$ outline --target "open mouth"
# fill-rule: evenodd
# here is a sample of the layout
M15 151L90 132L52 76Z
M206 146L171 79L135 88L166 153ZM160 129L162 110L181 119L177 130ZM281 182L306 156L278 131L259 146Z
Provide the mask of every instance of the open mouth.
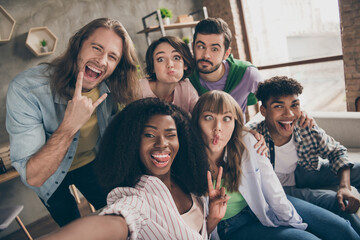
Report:
M293 125L293 121L278 121L279 124L284 130L289 131L291 130Z
M103 71L93 66L86 65L85 68L85 73L84 73L86 77L94 80L98 79L103 73Z
M151 154L151 157L154 164L158 167L163 167L167 166L170 160L170 154L168 153L166 154Z

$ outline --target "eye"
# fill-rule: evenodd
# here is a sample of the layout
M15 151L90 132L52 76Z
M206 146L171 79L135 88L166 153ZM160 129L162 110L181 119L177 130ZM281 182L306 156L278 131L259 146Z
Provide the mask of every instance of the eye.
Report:
M300 107L300 103L295 103L291 106L295 108Z
M232 117L230 116L226 116L222 119L226 122L230 122L232 119Z
M160 57L155 60L158 62L163 62L164 60L164 58L162 57Z
M182 59L181 56L177 55L175 55L174 58L174 60L178 61Z
M200 49L205 49L205 46L201 45L197 45L197 48Z
M155 136L153 134L149 133L144 133L144 136L147 138L154 138Z
M93 46L93 49L99 52L102 50L98 47L96 46L95 46Z
M167 138L172 138L177 137L177 133L175 132L173 133L169 133L167 136Z
M108 56L114 61L117 61L117 57L113 55Z
M213 120L213 116L209 115L205 115L204 118L205 120L210 121L208 120Z
M279 109L284 107L281 105L275 105L274 108L278 108Z
M212 48L212 51L215 52L219 51L219 49L217 48Z

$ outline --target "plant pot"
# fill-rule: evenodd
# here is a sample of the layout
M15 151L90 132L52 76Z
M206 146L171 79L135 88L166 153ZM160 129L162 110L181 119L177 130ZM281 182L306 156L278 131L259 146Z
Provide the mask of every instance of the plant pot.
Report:
M168 17L164 18L163 19L163 24L165 25L169 25L170 23L170 18Z
M46 46L41 46L40 51L41 53L45 53L48 52L48 47Z

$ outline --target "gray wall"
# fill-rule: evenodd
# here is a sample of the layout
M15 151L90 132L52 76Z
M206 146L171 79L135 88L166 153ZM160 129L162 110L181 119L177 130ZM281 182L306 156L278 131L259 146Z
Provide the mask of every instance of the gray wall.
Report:
M128 31L134 42L140 60L143 66L144 58L147 46L144 34L137 34L137 32L143 29L141 18L160 7L166 7L172 10L174 17L172 20L173 23L178 15L186 14L201 8L202 6L202 1L192 0L130 0L44 0L0 0L0 4L8 11L16 21L14 32L11 41L0 45L0 145L4 144L8 142L8 135L5 128L5 102L7 89L10 82L18 73L41 62L46 62L51 60L63 52L67 45L69 38L81 27L95 18L104 17L114 18L120 20ZM24 204L25 208L20 216L27 225L48 213L34 193L24 187L19 179L15 179L6 183L0 184L0 207L12 204ZM28 30L32 27L38 27L40 26L47 26L58 38L58 43L55 54L42 57L36 57L26 48L25 43ZM174 30L167 32L167 35L192 36L189 29L182 30ZM8 234L18 227L14 222L9 229L0 233L0 238ZM161 36L157 33L150 33L153 40ZM154 19L149 25L156 25L156 20Z

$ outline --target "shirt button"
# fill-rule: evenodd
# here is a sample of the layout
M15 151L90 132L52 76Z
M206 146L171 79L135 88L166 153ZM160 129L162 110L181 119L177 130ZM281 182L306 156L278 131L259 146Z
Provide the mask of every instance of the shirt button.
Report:
M70 156L69 155L68 159L72 159L74 157Z
M49 196L51 194L47 193L46 195Z
M66 172L64 171L60 172L64 174Z
M58 184L58 181L55 181L55 184Z
M73 141L77 141L77 138L74 138Z

